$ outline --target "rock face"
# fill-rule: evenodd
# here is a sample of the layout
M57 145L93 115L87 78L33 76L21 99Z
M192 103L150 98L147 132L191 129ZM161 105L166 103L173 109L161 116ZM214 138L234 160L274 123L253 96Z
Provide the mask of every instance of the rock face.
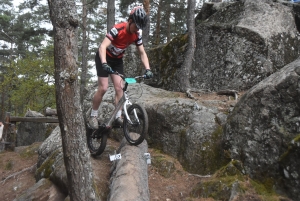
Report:
M300 154L300 94L299 90L300 86L300 59L298 59L262 81L248 91L237 104L232 113L228 117L227 123L225 126L223 139L224 141L224 148L230 152L232 158L242 161L246 172L253 178L276 186L276 190L286 192L292 198L296 200L300 200L300 168L299 170L300 162L299 160Z
M68 184L66 172L63 157L62 142L61 138L60 129L58 125L53 131L50 136L46 139L40 147L38 151L39 156L37 164L37 170L35 176L36 180L38 181L43 178L49 178L54 184L60 188L60 190L66 194L68 193Z
M35 185L30 188L26 190L26 192L17 198L12 201L21 201L28 200L26 201L33 200L39 200L56 201L60 201L65 200L66 196L67 195L62 194L60 190L50 181L44 178L40 180L35 184Z
M191 80L194 80L193 86L196 88L206 88L216 90L230 88L230 89L243 90L248 89L263 79L294 60L299 56L299 48L300 42L298 33L292 8L276 2L264 0L246 0L233 3L219 4L213 6L220 6L217 12L200 22L196 29L197 45L195 57L199 62L195 62L195 66L191 74Z
M194 57L195 61L191 70L190 82L193 88L215 91L224 89L247 90L262 80L294 60L300 56L299 18L300 4L289 5L269 0L244 0L242 1L228 2L211 4L211 3L204 4L202 11L196 19L196 48ZM187 35L181 35L174 39L169 43L163 46L147 51L149 58L151 67L154 73L154 78L149 84L169 90L175 91L179 91L178 77L182 76L177 73L177 69L180 68L184 59L184 53L186 49Z

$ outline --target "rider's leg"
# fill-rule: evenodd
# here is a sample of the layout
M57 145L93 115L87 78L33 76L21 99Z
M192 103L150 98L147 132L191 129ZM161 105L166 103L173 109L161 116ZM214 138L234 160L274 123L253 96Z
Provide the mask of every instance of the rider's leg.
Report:
M98 109L102 101L102 99L108 88L108 77L98 77L98 87L96 93L94 94L93 101L92 110L97 111L98 111Z
M114 85L115 93L115 105L117 105L117 104L123 95L123 82L121 77L117 75L113 75L112 73L111 78ZM118 111L117 116L116 114L116 119L121 116L122 109L119 110L121 111Z
M88 123L90 127L94 129L98 129L98 118L97 120L98 114L98 109L101 103L103 97L107 90L108 86L108 77L98 77L98 87L96 92L94 95L92 102L92 106L90 116L88 119Z
M98 115L98 109L102 101L102 99L108 88L108 73L102 68L102 64L99 56L99 52L97 51L95 56L95 60L96 68L98 79L98 87L96 92L94 95L92 102L92 107L91 116L97 117Z

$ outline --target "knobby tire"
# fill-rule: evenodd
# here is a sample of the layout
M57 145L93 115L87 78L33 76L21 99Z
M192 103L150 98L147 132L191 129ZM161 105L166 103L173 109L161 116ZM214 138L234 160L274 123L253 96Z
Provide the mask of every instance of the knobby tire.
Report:
M123 121L123 129L124 135L126 139L130 145L137 145L141 144L144 140L148 132L148 116L146 110L141 105L137 104L132 104L134 105L129 106L127 110L129 116L133 124L130 123L125 117ZM134 109L136 111L138 118L138 122L134 114Z
M90 128L87 126L87 130L86 134L87 140L87 144L90 152L92 156L96 156L100 155L104 152L106 145L108 133L108 131L104 131L100 132L99 130L95 130Z

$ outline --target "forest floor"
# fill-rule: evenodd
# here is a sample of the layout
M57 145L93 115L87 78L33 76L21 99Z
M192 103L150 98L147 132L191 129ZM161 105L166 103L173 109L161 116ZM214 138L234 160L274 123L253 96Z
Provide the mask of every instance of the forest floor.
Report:
M195 175L185 171L177 160L156 150L149 148L148 150L151 155L151 158L157 156L162 156L174 164L175 169L171 174L166 177L161 174L158 168L152 165L148 165L148 181L151 201L211 201L211 198L191 198L190 193L194 186L206 178L199 175ZM2 201L11 201L22 194L27 189L34 185L36 181L34 177L38 155L36 151L33 155L28 156L22 152L22 146L14 151L5 151L0 153L0 170L1 174L0 183L0 197ZM101 156L96 158L91 158L95 176L97 181L97 185L102 195L103 200L106 200L106 196L109 191L109 177L112 162L109 159L109 151L117 149L120 143L109 138L107 144L107 148ZM214 94L203 94L195 96L197 99L203 101L210 100L217 101L219 105L217 109L226 111L230 105L235 103L235 101L228 99L228 96L221 96ZM40 143L36 143L37 149Z
M177 160L167 155L160 153L151 148L148 150L152 157L159 155L174 163L175 169L170 176L166 177L160 174L160 172L157 167L150 165L148 167L148 182L151 201L179 201L183 200L194 201L209 201L214 199L203 199L189 198L189 194L193 187L204 179L196 175L191 174L185 171ZM18 197L26 190L36 183L34 176L36 168L37 159L38 157L37 153L28 157L23 155L22 152L17 151L5 151L0 153L0 170L1 174L0 187L0 196L2 201L11 201ZM109 154L107 150L100 157L92 158L92 164L98 187L102 195L101 196L104 201L109 191L109 176L112 163L109 159ZM118 147L120 143L108 138L107 147L111 150Z

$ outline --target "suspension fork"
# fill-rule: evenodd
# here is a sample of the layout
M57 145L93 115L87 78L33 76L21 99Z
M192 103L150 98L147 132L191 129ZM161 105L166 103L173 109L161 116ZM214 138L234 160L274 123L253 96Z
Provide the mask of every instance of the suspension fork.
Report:
M131 105L133 104L129 101L128 96L125 91L124 95L125 97L125 101L123 106L123 110L125 114L125 116L127 120L130 124L134 124L133 123L130 118L127 111L127 106ZM135 108L133 111L134 111L134 115L137 122L139 123L139 119L137 115Z

